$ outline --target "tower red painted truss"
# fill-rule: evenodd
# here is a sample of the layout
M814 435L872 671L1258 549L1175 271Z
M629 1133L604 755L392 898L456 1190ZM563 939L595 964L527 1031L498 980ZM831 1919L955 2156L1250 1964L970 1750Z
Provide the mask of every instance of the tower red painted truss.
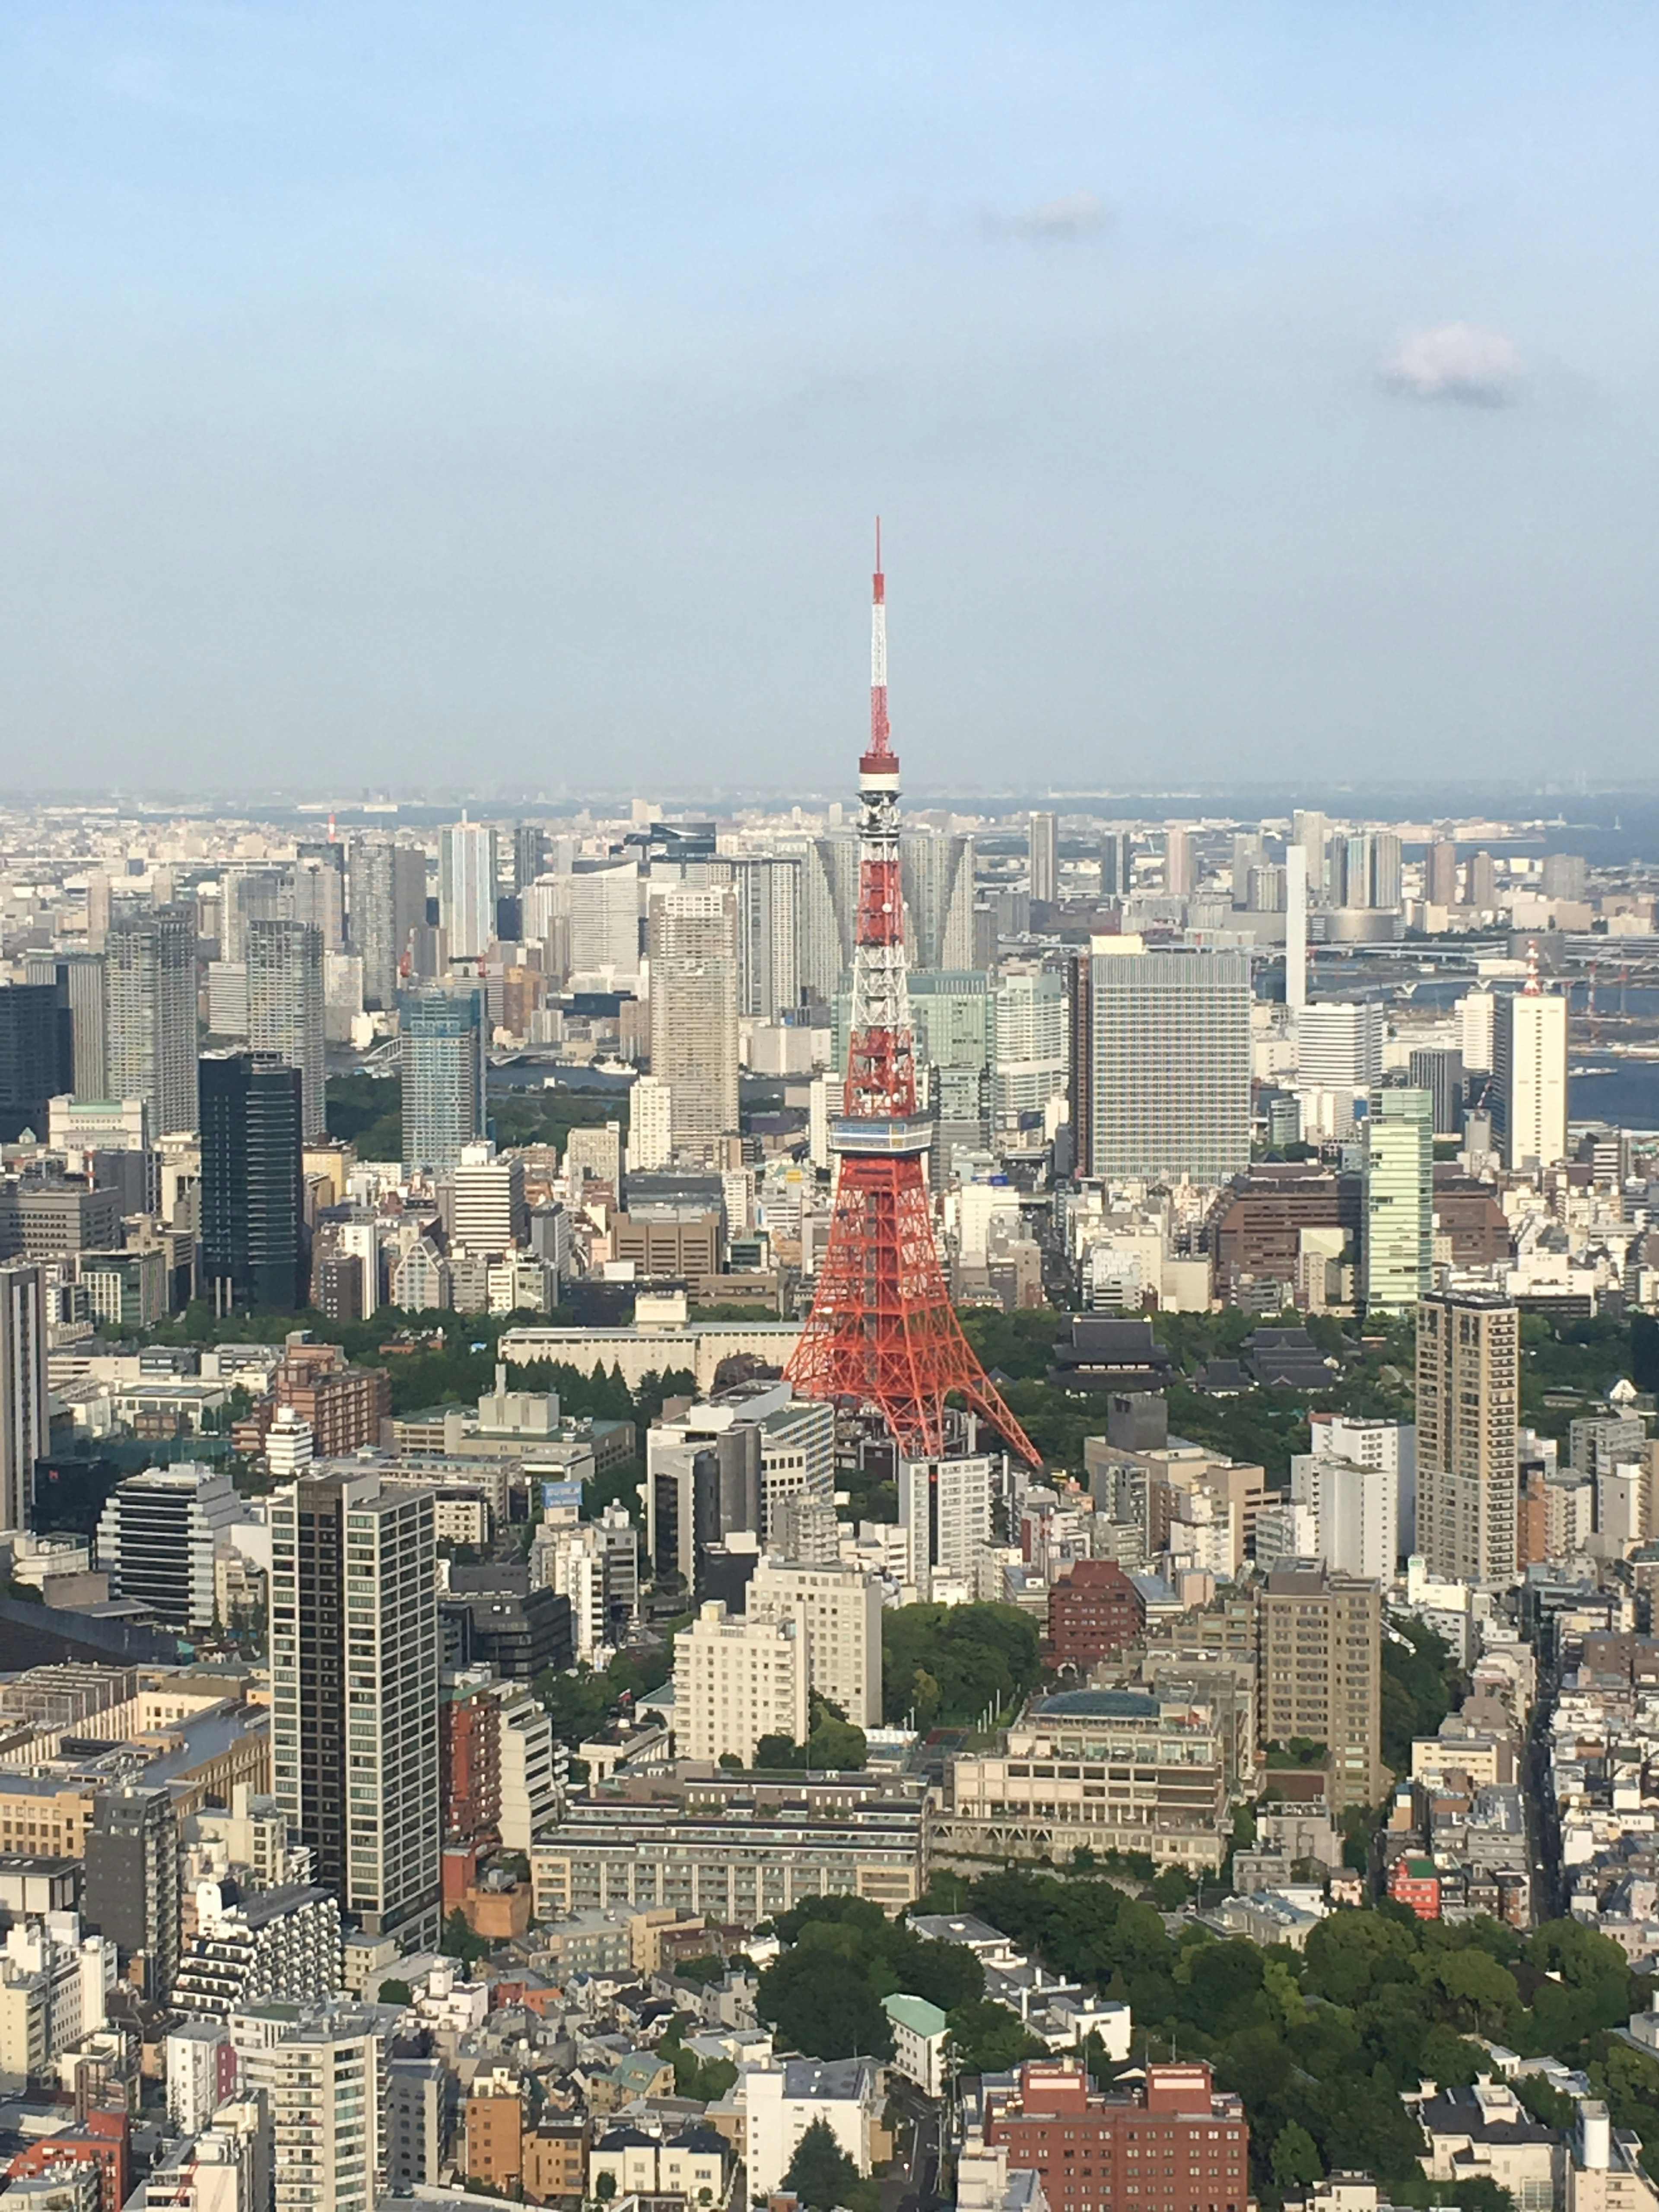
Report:
M1032 1466L1041 1459L978 1362L954 1314L935 1243L926 1170L933 1124L919 1109L904 951L900 865L898 761L889 743L884 585L878 527L873 594L870 746L860 760L860 859L848 1059L842 1109L830 1133L838 1166L830 1229L812 1309L787 1372L799 1392L880 1413L902 1449L913 1457L936 1456L945 1449L945 1406L953 1393Z

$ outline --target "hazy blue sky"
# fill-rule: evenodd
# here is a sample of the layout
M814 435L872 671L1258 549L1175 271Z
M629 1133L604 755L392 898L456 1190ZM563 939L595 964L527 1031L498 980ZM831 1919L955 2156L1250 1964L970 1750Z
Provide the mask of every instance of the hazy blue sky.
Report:
M870 517L886 515L896 737L912 784L1088 787L1186 776L1659 773L1659 10L1630 4L1053 0L702 4L702 0L13 0L0 27L0 783L292 782L321 794L434 782L610 788L842 781L861 737Z

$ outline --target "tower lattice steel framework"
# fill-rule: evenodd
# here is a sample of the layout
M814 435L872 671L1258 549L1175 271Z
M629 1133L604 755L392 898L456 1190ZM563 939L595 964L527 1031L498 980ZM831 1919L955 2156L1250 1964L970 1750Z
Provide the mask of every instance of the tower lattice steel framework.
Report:
M870 746L860 760L860 856L848 1058L842 1110L830 1133L838 1167L830 1230L811 1310L787 1372L803 1395L836 1400L880 1413L902 1449L915 1457L939 1455L945 1448L945 1407L953 1392L1033 1466L1041 1459L984 1371L957 1322L939 1258L925 1169L932 1133L931 1120L919 1113L904 948L900 866L898 759L890 747L887 702L884 591L878 524L873 590Z

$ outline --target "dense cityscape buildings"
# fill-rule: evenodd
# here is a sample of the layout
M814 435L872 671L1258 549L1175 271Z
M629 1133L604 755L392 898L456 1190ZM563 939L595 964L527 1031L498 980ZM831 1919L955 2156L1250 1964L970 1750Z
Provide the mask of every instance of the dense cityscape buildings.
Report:
M1101 2211L1156 2127L1196 2129L1194 2203L1235 2204L1260 2114L1169 2054L1170 2024L1023 1953L970 1910L989 1869L1066 1868L1080 1892L1104 1870L1211 1937L1305 1960L1331 1917L1395 1905L1454 1932L1492 1921L1525 1944L1565 1909L1659 1958L1628 1781L1583 1746L1646 1726L1659 1459L1639 1334L1659 1314L1658 1150L1638 1120L1576 1111L1577 1067L1641 1066L1647 1017L1607 970L1644 975L1659 875L1572 866L1533 824L1083 816L1066 807L906 819L880 696L852 811L512 814L455 822L125 823L120 833L15 823L0 1007L0 1460L9 1578L1 1596L0 2066L25 2094L96 2064L113 2086L12 2157L11 2190L143 2166L151 2201L258 2211L485 2186L551 2202L781 2185L816 2121L869 2172L896 2081L951 2132L959 2203ZM766 1994L791 1957L763 1923L848 1898L974 1959L1002 2041L909 1988L825 2057ZM1564 2185L1532 2184L1537 2212L1570 2212L1639 2171L1563 2061L1578 2135L1537 2124ZM1402 2082L1427 2172L1461 2118ZM1401 1705L1419 1650L1444 1653L1444 1705ZM702 2069L687 2077L651 2031L665 2002ZM1069 2117L1097 2169L1054 2160L1042 2131Z

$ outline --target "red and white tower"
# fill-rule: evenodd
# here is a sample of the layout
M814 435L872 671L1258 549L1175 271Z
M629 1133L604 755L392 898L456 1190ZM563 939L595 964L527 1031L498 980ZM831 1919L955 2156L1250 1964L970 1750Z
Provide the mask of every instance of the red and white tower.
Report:
M830 1133L839 1165L830 1230L811 1310L787 1372L799 1391L879 1413L904 1454L934 1457L946 1449L945 1401L954 1393L1034 1467L1041 1459L980 1365L957 1320L937 1252L925 1166L932 1136L931 1120L919 1113L903 939L899 830L899 763L889 743L884 587L878 525L873 595L870 746L860 760L860 859L848 1058L842 1114Z

